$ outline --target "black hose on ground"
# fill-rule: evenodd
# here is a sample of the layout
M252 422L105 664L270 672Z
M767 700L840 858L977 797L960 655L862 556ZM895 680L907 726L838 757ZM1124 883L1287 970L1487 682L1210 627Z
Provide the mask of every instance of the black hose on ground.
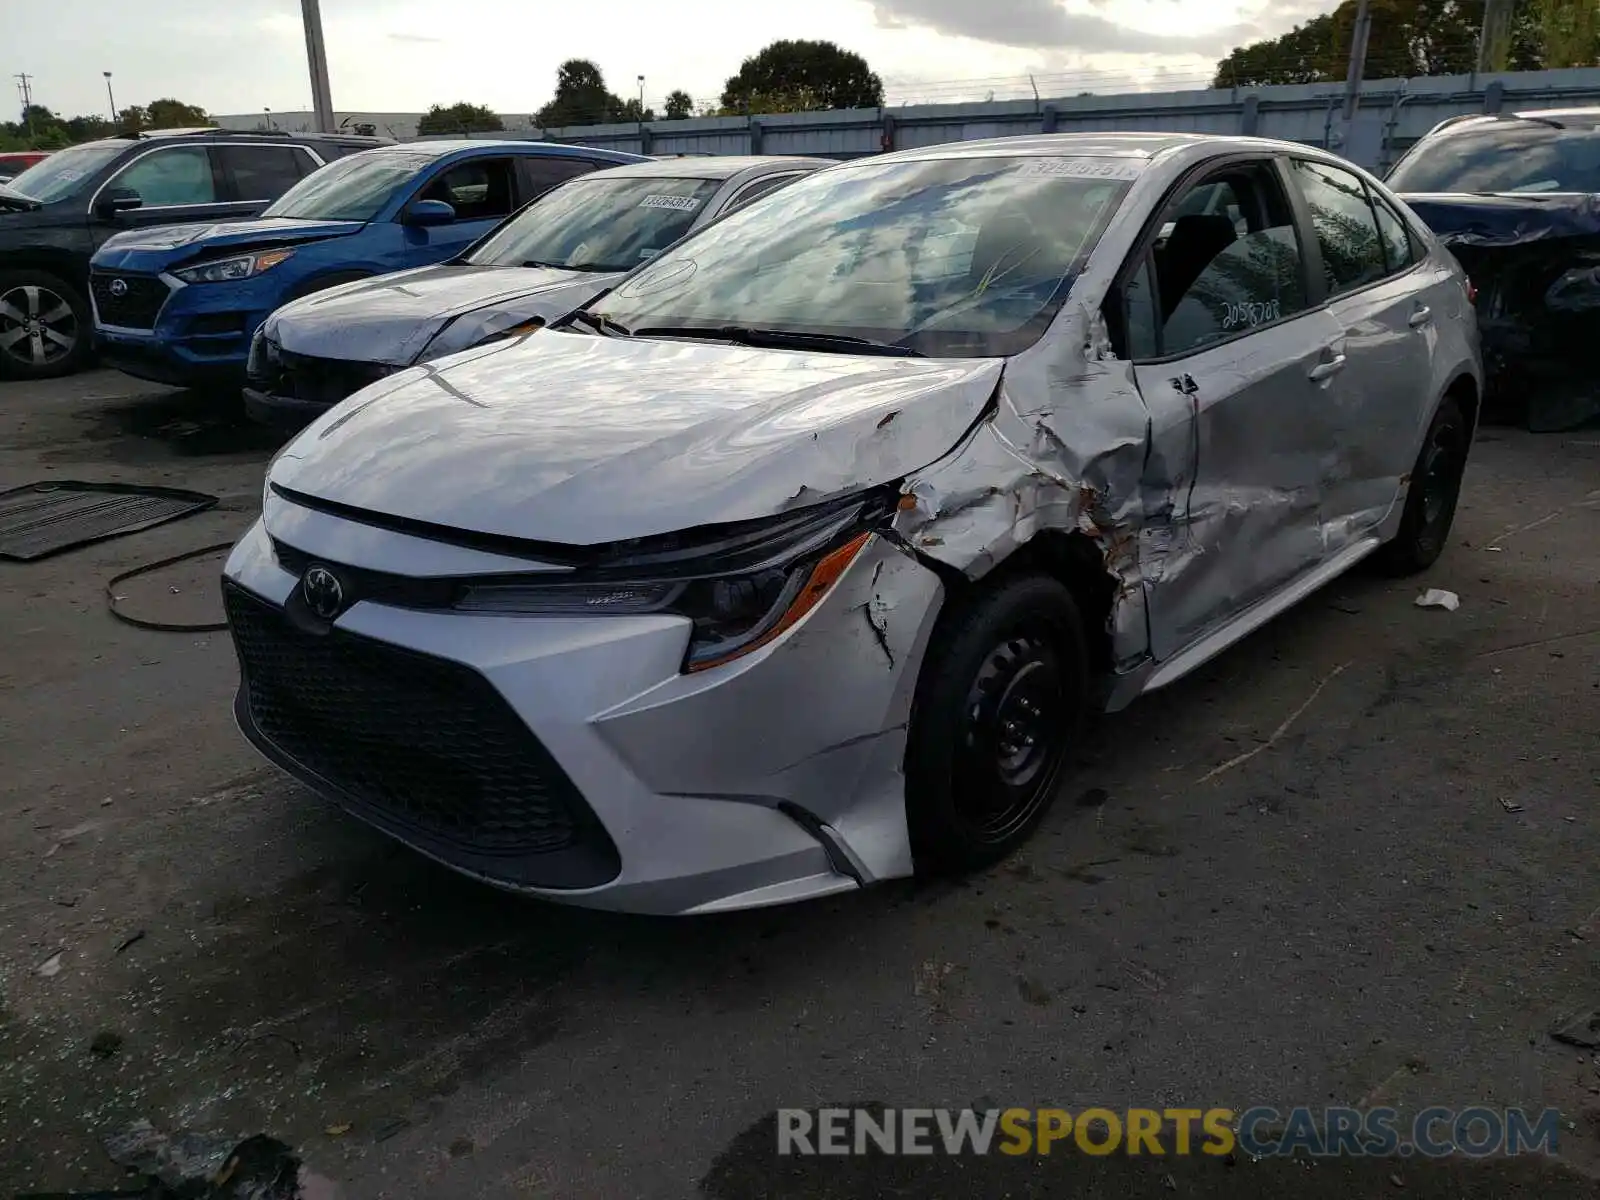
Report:
M109 612L119 621L140 629L164 632L213 632L227 629L227 622L177 623L155 621L129 615L118 609L118 598L114 589L120 583L181 562L230 549L235 544L232 540L192 550L141 566L114 576L104 585Z

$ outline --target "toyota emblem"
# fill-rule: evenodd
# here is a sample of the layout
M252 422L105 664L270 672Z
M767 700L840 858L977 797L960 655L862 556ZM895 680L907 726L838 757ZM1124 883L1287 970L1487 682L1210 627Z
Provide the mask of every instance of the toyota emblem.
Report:
M123 279L119 278L113 280L109 287L110 294L114 297L122 297L126 295L129 289L127 282Z
M329 570L321 566L312 566L306 572L301 582L302 595L310 611L321 619L331 621L339 615L344 605L343 587L337 577Z

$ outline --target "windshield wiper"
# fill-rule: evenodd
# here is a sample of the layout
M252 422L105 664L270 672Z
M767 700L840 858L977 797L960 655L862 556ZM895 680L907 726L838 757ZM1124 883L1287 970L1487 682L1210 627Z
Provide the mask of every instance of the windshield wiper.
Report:
M620 323L604 315L581 309L578 309L561 321L560 325L580 323L603 335L627 337L633 336L633 331Z
M905 345L849 335L826 334L766 328L727 325L716 327L669 326L644 327L633 331L635 336L655 335L730 341L739 344L763 348L814 350L826 352L874 354L893 356L926 357L922 353Z

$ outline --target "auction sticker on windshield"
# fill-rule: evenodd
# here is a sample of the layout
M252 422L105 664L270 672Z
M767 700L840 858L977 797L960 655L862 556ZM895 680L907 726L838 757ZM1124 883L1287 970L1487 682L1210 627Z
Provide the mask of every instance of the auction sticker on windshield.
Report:
M1134 181L1140 175L1143 164L1142 160L1111 158L1066 158L1041 157L1027 159L1017 167L1015 174L1025 178L1086 178Z
M699 207L699 201L695 197L660 194L645 196L640 203L639 207L669 209L681 211L692 211Z

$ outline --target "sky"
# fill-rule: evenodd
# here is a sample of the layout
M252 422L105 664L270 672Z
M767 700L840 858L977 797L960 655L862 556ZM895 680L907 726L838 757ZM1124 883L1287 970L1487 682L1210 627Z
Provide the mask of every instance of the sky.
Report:
M570 57L590 58L601 67L614 93L636 96L642 74L646 103L657 107L673 88L712 102L741 60L778 38L827 38L863 55L884 80L889 104L1027 96L1030 73L1042 94L1204 87L1218 59L1237 44L1283 32L1336 0L772 0L608 0L602 5L541 0L321 0L334 106L339 111L408 112L466 99L510 116L530 114L551 98L557 64ZM311 107L299 0L53 0L46 5L0 0L0 75L30 74L34 100L64 115L107 111L104 71L109 71L119 107L170 95L218 114L300 110Z

